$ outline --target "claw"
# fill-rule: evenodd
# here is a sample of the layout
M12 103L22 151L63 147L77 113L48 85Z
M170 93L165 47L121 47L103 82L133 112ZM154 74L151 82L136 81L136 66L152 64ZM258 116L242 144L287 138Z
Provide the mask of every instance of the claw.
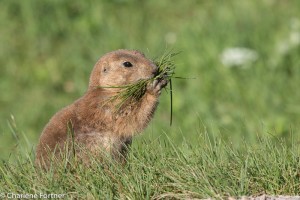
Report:
M163 88L167 85L168 81L169 80L161 79L157 79L155 80L149 85L148 89L151 93L156 94L160 95L159 94L161 93L161 89Z
M159 81L156 79L155 79L152 84L153 88L154 88L158 85Z

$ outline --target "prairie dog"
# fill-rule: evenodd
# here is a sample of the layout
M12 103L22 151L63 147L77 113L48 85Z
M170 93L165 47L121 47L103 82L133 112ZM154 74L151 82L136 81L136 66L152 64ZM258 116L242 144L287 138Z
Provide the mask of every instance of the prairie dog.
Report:
M145 57L141 52L132 50L124 50L120 49L106 54L99 59L95 65L90 76L89 85L86 93L80 98L73 103L62 109L53 116L45 127L40 137L36 152L36 165L40 164L47 168L50 162L49 153L58 154L58 149L65 149L67 140L69 140L68 133L68 125L71 121L74 141L82 145L95 156L103 149L109 153L114 157L118 158L119 154L126 156L126 147L130 145L133 136L143 131L146 127L153 116L156 109L161 91L161 89L167 85L168 81L164 79L148 84L146 91L139 101L134 102L124 106L116 112L114 108L116 103L114 102L107 103L107 99L115 95L118 88L112 88L108 86L120 86L130 84L142 79L146 79L154 77L158 71L158 67L150 60ZM86 159L82 154L83 160Z

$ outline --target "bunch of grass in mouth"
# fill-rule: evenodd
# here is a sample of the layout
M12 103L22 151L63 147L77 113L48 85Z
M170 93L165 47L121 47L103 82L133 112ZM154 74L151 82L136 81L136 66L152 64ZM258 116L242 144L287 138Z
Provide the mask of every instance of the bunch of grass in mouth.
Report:
M121 89L117 92L117 94L111 97L108 101L117 101L116 110L117 112L124 105L126 105L139 101L145 93L147 88L147 85L153 83L153 81L158 80L156 81L167 80L169 83L170 88L171 108L171 122L172 120L172 84L171 79L175 73L175 65L173 59L173 57L177 55L179 53L174 53L171 51L167 51L158 59L154 59L154 63L158 66L158 72L155 77L154 77L147 79L141 79L134 83L122 86L110 86L110 88L117 88Z

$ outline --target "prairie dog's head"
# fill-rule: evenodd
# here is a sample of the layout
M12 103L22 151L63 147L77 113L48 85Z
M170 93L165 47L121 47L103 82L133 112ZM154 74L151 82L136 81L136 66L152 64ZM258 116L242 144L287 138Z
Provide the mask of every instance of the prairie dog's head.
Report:
M145 79L152 78L156 74L158 69L156 65L150 60L145 57L141 52L133 50L118 50L108 53L101 57L95 65L93 70L90 76L89 89L91 89L100 86L104 87L115 86L120 86L125 85L136 82L141 79Z

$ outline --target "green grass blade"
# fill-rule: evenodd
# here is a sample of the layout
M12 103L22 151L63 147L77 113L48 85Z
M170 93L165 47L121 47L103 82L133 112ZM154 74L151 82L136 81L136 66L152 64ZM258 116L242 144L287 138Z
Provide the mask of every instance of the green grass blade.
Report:
M172 125L173 115L173 94L172 90L173 92L172 87L172 81L171 78L169 82L170 92L170 127Z

